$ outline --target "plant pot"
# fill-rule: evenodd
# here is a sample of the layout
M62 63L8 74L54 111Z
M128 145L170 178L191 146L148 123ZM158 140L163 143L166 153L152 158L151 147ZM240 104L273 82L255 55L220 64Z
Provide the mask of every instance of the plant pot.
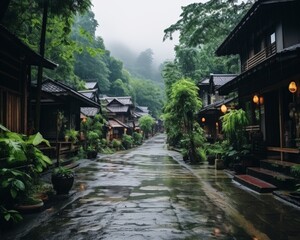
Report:
M225 168L224 164L224 160L222 159L215 159L215 168L218 170L223 170Z
M87 158L90 159L95 159L97 156L97 151L93 150L95 151L88 151L87 154Z
M73 185L74 180L74 176L67 177L63 177L58 175L52 175L51 182L52 180L53 187L56 192L57 195L64 194L68 194L71 189Z
M31 213L39 211L43 208L44 204L44 203L41 199L30 197L30 201L21 202L21 203L16 205L15 208L17 210L23 213Z
M209 155L208 154L207 159L209 165L214 165L215 163L215 156L213 155Z

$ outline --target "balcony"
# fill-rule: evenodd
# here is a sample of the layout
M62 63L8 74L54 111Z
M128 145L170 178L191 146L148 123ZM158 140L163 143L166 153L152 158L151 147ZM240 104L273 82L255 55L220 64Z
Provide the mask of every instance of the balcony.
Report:
M257 65L265 60L270 57L276 54L276 43L274 43L272 44L256 54L247 60L242 66L242 72L244 72Z

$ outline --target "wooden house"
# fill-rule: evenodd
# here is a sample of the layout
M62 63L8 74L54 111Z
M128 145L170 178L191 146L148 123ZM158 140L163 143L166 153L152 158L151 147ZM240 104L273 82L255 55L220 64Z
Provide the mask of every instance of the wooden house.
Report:
M134 117L133 113L134 109L134 105L132 101L130 96L126 96L122 97L104 97L101 102L105 104L104 105L108 119L108 124L109 130L108 135L113 136L115 136L115 138L119 138L125 133L131 135L134 130Z
M83 90L77 91L86 97L97 103L100 107L82 107L81 110L81 119L83 119L87 117L94 117L96 114L101 113L102 113L100 101L99 94L100 96L100 88L98 82L86 82L85 85L86 90Z
M57 129L56 121L58 112L63 113L64 119L62 129L59 134L59 138L62 139L63 137L63 131L67 129L71 129L80 130L80 115L82 107L90 107L98 109L100 108L100 105L96 102L92 100L65 84L61 82L50 79L45 79L42 84L41 114L40 132L42 133L44 137L50 140L56 139ZM32 103L32 107L35 108L35 102L33 98Z
M38 54L32 50L13 34L0 24L0 37L1 41L0 48L0 117L0 123L13 131L21 133L27 133L28 127L28 101L30 92L31 74L32 67L42 64L44 68L52 69L56 68L57 65L43 58Z
M221 110L221 106L226 106L226 109L233 108L235 104L234 102L235 98L234 97L230 97L219 95L218 91L220 87L227 83L237 76L236 74L210 74L210 77L203 80L198 84L199 88L199 95L202 100L202 104L203 104L202 108L199 112L198 116L198 120L200 124L204 129L206 134L206 137L209 142L213 142L217 140L217 139L221 137L221 124L220 117L224 114Z
M273 175L263 168L268 164L278 165L276 171L280 169L279 165L288 167L299 161L300 119L300 93L299 89L300 83L300 23L299 19L300 1L294 0L257 0L238 24L219 47L216 52L218 56L237 54L240 56L241 68L241 73L231 81L222 86L219 90L220 94L228 94L234 91L238 92L239 104L247 113L251 121L251 125L247 129L257 131L261 134L266 146L268 158L268 160L261 160L261 169L250 169L253 176L262 176L271 179ZM277 179L290 180L283 175L277 175Z

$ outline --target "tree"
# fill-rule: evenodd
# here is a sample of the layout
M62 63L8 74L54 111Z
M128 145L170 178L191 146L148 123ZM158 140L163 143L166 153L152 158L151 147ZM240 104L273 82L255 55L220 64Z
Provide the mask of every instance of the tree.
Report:
M138 121L139 121L139 125L141 129L144 133L144 135L145 135L147 139L150 132L151 133L153 127L155 123L154 117L153 119L150 115L145 115L141 117Z
M152 79L153 75L153 65L152 67L153 61L153 53L152 49L148 49L142 52L141 52L136 61L137 71L138 74L146 79Z
M135 101L138 105L143 106L148 106L152 116L157 117L161 114L161 110L163 105L164 96L163 91L163 87L158 86L157 84L150 80L146 80L135 78L130 80L130 85L132 88L133 94L135 97Z
M196 129L195 121L197 111L202 107L202 103L198 96L198 88L192 80L188 79L182 79L173 84L171 88L171 94L168 102L165 107L164 117L166 130L168 135L168 139L171 144L177 144L183 139L184 135L187 135L189 140L189 144L185 146L189 146L188 153L189 158L193 162L197 162L198 160L196 149L198 146L195 145L195 137L193 134L194 129Z
M174 62L169 61L164 63L164 66L162 71L162 75L164 80L166 93L167 99L171 97L171 91L173 83L174 83L183 77L183 75L178 66L175 62Z
M71 38L75 41L78 46L79 50L75 52L74 73L80 78L86 81L97 81L101 87L101 91L106 92L109 90L111 83L109 80L110 71L107 64L107 58L109 58L109 55L105 49L104 42L101 37L95 37L96 28L98 25L97 21L94 18L94 12L89 11L84 14L76 16L74 24L72 28L72 33Z
M250 0L241 2L237 2L236 0L211 0L204 3L194 3L182 8L181 18L174 24L164 30L165 34L164 39L172 39L172 35L179 30L180 37L179 35L180 42L176 49L176 60L185 76L190 77L197 81L202 78L213 72L222 73L237 73L239 69L237 57L215 57L215 51L217 48L238 22L254 1Z
M33 23L39 26L40 32L40 37L38 43L40 56L45 57L45 50L46 38L48 19L49 16L54 18L56 17L60 18L64 23L64 31L65 35L69 34L71 29L72 17L78 12L83 12L87 10L91 5L91 0L77 0L55 1L44 0L26 1L15 1L11 0L9 6L14 5L23 8L22 15L25 11L24 17L18 18L12 18L12 15L8 14L9 18L13 20L13 22L17 21L21 22L20 26L24 27L29 33L31 29L28 29L28 26L32 27ZM36 112L35 127L36 131L39 131L40 113L41 86L43 73L42 61L38 67L37 80ZM14 9L10 7L11 13L15 15L20 14ZM41 14L42 19L38 18ZM27 8L23 7L27 5ZM27 26L28 21L30 23ZM65 40L64 36L62 39Z

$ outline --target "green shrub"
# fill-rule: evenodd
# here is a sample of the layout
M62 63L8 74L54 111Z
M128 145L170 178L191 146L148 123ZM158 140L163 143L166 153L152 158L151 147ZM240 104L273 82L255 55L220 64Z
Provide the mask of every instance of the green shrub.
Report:
M142 134L135 132L134 132L132 136L134 145L141 145L142 144L142 140L143 138Z
M122 144L121 141L117 140L118 139L113 139L111 145L112 143L112 147L117 150L119 150Z
M130 149L132 147L133 143L133 138L130 136L126 134L125 133L122 137L122 144L125 149Z
M291 167L291 173L294 177L299 178L300 178L300 166L299 165L295 165Z

